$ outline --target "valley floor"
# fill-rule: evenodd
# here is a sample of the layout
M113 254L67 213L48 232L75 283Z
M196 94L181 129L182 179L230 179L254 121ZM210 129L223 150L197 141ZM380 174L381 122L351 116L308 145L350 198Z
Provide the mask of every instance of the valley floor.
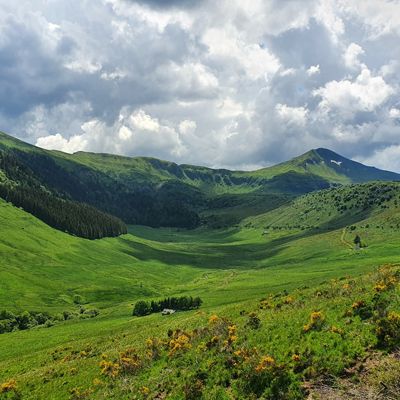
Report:
M5 203L1 203L0 251L2 255L0 263L0 308L18 312L26 310L54 313L78 310L73 298L78 295L85 306L99 308L100 314L96 318L67 320L48 328L35 328L0 335L0 384L15 383L16 389L2 391L0 398L46 399L124 398L196 398L196 393L168 391L172 384L165 375L169 356L163 353L142 371L118 379L99 372L102 354L113 359L128 348L141 349L148 338L165 337L167 332L179 329L186 331L208 325L212 315L228 319L240 331L242 346L260 344L260 351L270 354L282 364L300 351L305 358L308 346L314 346L316 365L321 354L321 340L316 331L303 339L302 328L315 308L325 312L330 326L337 323L347 330L334 308L350 308L356 292L343 293L334 303L328 298L322 301L314 295L316 290L324 290L335 280L338 292L345 283L376 270L379 265L400 263L397 231L375 229L359 232L369 245L358 252L351 248L352 232L335 231L315 233L299 230L278 230L265 233L265 229L240 227L221 230L202 230L186 231L130 227L128 234L120 237L91 241L75 238L49 228L39 221ZM132 308L136 301L183 295L200 296L204 302L199 311L180 312L168 317L155 314L144 317L132 317ZM365 330L363 322L358 320L351 325L349 336L358 329L364 331L355 345L346 335L346 340L339 340L340 335L330 335L328 343L336 347L324 368L328 371L341 372L333 366L342 357L351 363L376 343L370 330ZM259 299L273 298L274 307L289 294L299 303L294 309L282 307L269 313L259 310ZM203 371L210 360L192 355L193 359L183 357L172 362L170 367L181 368L186 381L192 379L185 372L189 364L198 362L197 367ZM220 381L220 390L203 396L208 399L236 398L246 389L227 386L224 390ZM259 314L261 329L253 331L246 325L250 311ZM215 368L219 368L220 354L215 352ZM208 383L199 378L205 388L216 376L210 377ZM359 296L363 293L364 283L359 283ZM292 398L297 398L297 392L293 389ZM171 380L178 379L171 371ZM157 391L165 396L154 397ZM293 322L285 325L285 318ZM163 376L157 384L157 375ZM248 398L258 398L254 393ZM163 390L156 387L163 384Z

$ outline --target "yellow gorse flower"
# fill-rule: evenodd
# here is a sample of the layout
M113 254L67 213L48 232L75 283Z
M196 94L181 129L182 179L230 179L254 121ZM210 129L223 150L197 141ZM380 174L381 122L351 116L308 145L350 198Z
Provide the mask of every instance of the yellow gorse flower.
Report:
M216 315L212 315L211 317L210 315L209 322L211 324L212 324L216 323L219 319L220 318Z
M109 361L104 360L100 362L101 373L112 378L114 378L118 376L121 368L119 364Z
M275 361L273 357L269 356L263 356L260 361L259 363L255 368L256 372L260 372L264 371L268 368L269 368L275 364Z
M182 350L191 348L190 339L189 335L185 333L181 333L177 338L173 339L170 340L169 344L170 350L171 348L169 355L171 356L176 352L179 350Z
M310 318L312 322L320 320L323 318L322 312L312 312Z
M332 326L330 330L331 330L331 332L341 335L343 335L344 331L342 329L335 326Z
M387 289L387 285L383 282L381 282L377 283L374 287L374 290L377 292L381 292L386 290Z
M365 306L365 302L361 300L357 301L352 304L352 308L354 309L358 309L364 306Z
M299 362L301 358L299 354L293 354L292 356L292 360L295 362Z
M12 379L0 385L0 393L5 393L9 392L14 391L17 389L17 385L15 379Z
M144 386L142 386L140 390L140 392L144 395L148 395L150 393L150 389L148 387Z

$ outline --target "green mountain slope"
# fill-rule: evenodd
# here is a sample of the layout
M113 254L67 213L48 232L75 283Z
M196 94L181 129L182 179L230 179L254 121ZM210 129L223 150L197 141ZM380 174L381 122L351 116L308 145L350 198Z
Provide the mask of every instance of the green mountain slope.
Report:
M302 174L312 174L325 180L331 183L347 184L352 183L360 183L377 180L386 181L400 181L400 175L393 172L381 170L374 167L370 167L346 158L330 150L322 148L318 148L310 151L291 160L277 165L259 170L251 173L261 177L272 177L281 175L290 172L296 172Z
M341 242L341 229L329 232L303 231L297 236L281 230L262 236L262 229L191 230L132 228L131 233L120 237L89 241L54 230L26 212L0 200L0 302L3 308L20 313L26 310L56 315L65 311L78 316L48 327L32 326L25 330L0 334L0 386L15 381L16 389L5 393L5 398L42 399L100 398L127 399L136 393L143 400L161 392L178 399L200 379L204 397L227 399L234 393L237 399L255 398L270 387L269 380L260 380L256 368L264 356L272 357L277 363L271 371L286 379L276 381L281 398L300 387L304 381L349 373L349 368L364 359L379 342L376 328L384 324L369 315L361 320L352 304L365 304L371 312L380 311L381 318L392 315L388 311L399 311L399 289L397 268L366 275L380 264L400 262L398 247L399 232L372 226L369 247L357 253ZM132 305L139 300L153 300L180 295L200 296L205 304L197 311L180 312L168 317L154 314L141 318L132 317ZM105 359L114 363L130 361L134 348L140 353L140 369L122 370L110 378L98 365ZM100 314L92 319L79 318L81 306L74 304L75 295L84 300L83 308L98 307ZM189 346L179 350L169 342L185 332L190 332ZM381 285L384 277L392 286L394 277L397 284L376 296L375 286ZM248 376L255 377L252 382L261 382L258 391L238 385L247 381ZM382 213L395 211L395 196L383 204ZM157 352L147 357L150 337L157 344ZM312 314L322 312L323 324L314 324ZM389 331L397 341L397 325ZM237 357L249 354L249 364ZM191 398L201 398L196 390ZM163 346L158 340L168 341Z
M215 227L232 226L247 217L262 214L285 203L291 198L307 193L341 184L346 184L379 180L400 180L400 175L370 167L354 162L326 149L317 149L278 165L254 171L234 171L181 164L145 157L125 157L113 155L82 152L67 154L57 151L47 151L25 143L0 132L0 151L16 159L21 166L29 171L39 185L54 196L70 201L85 203L121 219L126 223L153 226L169 226L191 228L204 224ZM4 173L4 167L0 172L0 178Z
M243 221L243 223L274 230L331 230L348 226L354 224L361 224L365 226L372 226L384 229L391 229L400 230L400 182L371 182L362 184L355 184L313 192L297 198L271 211Z

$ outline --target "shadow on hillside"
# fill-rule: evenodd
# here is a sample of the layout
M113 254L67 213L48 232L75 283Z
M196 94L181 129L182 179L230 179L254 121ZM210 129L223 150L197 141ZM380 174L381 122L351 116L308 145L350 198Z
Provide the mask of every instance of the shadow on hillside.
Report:
M142 261L154 261L169 265L188 265L203 268L261 268L266 266L259 263L277 255L293 242L298 240L343 228L366 219L371 215L368 210L353 214L349 213L320 225L318 228L314 228L291 235L278 238L265 243L261 242L249 244L232 243L230 239L237 230L229 230L216 233L211 230L209 238L204 231L197 240L195 232L190 234L191 241L186 243L181 241L169 242L176 245L170 249L164 247L159 249L146 244L127 239L121 239L126 246L123 252Z

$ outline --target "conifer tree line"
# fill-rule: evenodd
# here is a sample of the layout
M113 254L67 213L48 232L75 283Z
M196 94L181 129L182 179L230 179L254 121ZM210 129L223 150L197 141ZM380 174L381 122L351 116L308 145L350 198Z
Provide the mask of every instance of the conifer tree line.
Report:
M66 159L57 159L46 154L23 151L14 149L6 152L13 157L19 168L28 168L30 173L29 181L35 180L40 185L45 187L63 198L91 205L97 209L109 214L116 216L128 224L136 224L157 227L164 226L186 228L195 228L201 223L197 210L205 206L206 200L199 190L183 183L168 181L160 185L133 179L128 176L122 177L108 175L101 171ZM16 175L16 170L11 172ZM20 181L20 176L15 179Z
M170 309L182 311L194 309L198 309L201 305L202 301L200 297L185 296L181 297L167 297L162 300L158 301L153 301L153 300L149 302L141 300L136 303L133 310L133 316L139 316L150 315L148 314L159 312L165 309Z
M117 236L127 232L126 225L118 218L100 211L93 207L86 204L64 199L40 185L25 166L20 163L14 156L0 151L0 172L4 175L0 181L0 197L16 206L21 208L35 216L52 227L83 238L94 239L111 236Z

